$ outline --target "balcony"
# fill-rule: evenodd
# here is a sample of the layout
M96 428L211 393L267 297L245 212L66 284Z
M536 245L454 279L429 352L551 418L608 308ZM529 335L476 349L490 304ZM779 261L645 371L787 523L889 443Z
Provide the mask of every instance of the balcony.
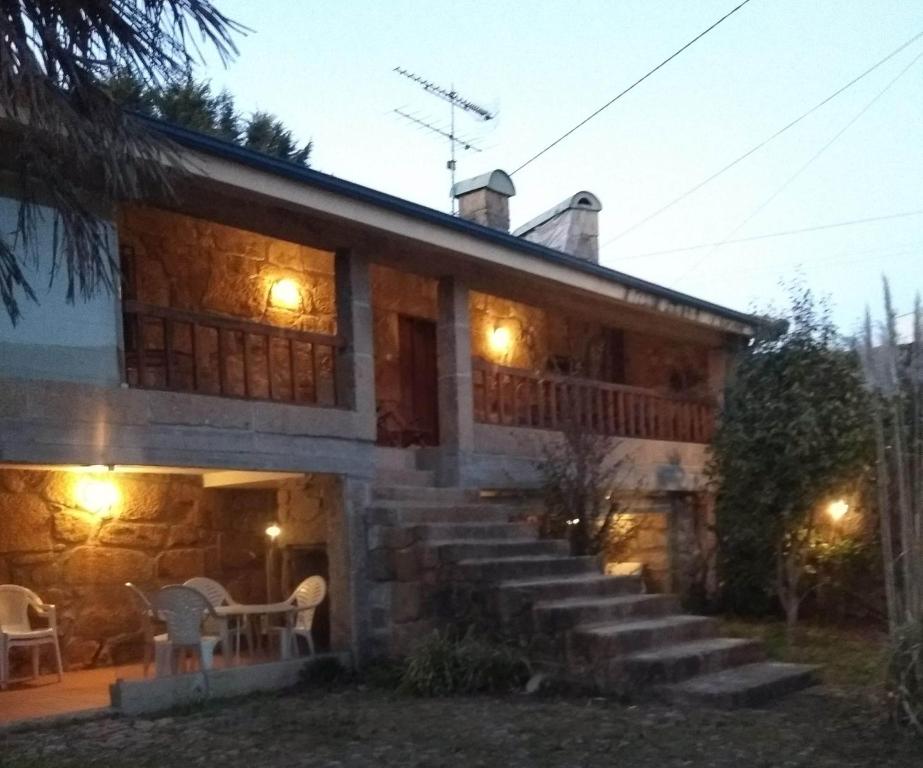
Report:
M712 401L618 384L531 371L494 364L475 358L472 362L472 372L475 421L484 424L554 430L562 428L571 413L576 423L583 429L606 436L698 443L709 443L714 430L715 407Z
M252 322L212 313L191 312L126 300L123 304L126 380L131 387L165 390L255 400L333 407L343 404L343 393L338 390L336 365L338 353L344 345L342 337Z

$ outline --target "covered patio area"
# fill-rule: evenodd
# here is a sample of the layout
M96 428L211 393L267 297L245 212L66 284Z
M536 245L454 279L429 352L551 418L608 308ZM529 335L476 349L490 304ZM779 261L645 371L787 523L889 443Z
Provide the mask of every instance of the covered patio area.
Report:
M299 666L313 650L321 653L331 649L331 604L338 600L326 590L331 574L327 545L331 507L339 498L336 476L184 467L23 465L0 464L0 585L14 585L0 599L14 603L20 593L38 596L28 603L26 625L20 627L7 606L0 605L0 650L8 660L5 689L0 690L0 723L104 708L120 696L145 697L144 679L161 700L174 689L183 690L182 678L202 678L202 666L229 691L259 679L246 671L257 664L273 670L279 681L293 673L283 665L286 659ZM186 658L185 666L172 663L169 653L178 649L158 600L166 588L187 583L203 601L201 634L212 637L212 647L192 647L191 658L204 649L205 662ZM33 677L32 647L4 647L7 639L52 627L61 649L64 676L58 681L53 642L39 647L39 677ZM325 587L315 608L300 611L295 589L309 578ZM216 598L198 583L219 585L225 597ZM110 687L118 681L123 693L110 697ZM147 678L140 661L148 656ZM166 677L174 679L180 687L165 684Z

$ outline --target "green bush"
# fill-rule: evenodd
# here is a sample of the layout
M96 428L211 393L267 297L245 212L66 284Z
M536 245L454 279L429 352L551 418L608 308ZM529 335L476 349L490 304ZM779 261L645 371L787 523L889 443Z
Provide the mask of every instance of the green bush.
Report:
M399 690L418 696L440 696L483 693L504 693L522 687L530 676L530 668L524 656L516 649L505 645L489 642L476 636L470 631L459 637L449 633L436 631L420 644L406 661Z
M916 622L910 622L892 631L892 640L889 657L890 675L890 696L893 715L898 722L911 725L923 734L923 624Z

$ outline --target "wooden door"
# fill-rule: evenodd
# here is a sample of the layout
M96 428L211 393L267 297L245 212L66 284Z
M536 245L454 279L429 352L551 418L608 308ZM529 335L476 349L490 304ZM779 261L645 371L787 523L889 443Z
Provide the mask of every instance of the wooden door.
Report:
M436 323L422 318L400 315L398 319L399 327L399 354L401 401L400 406L401 420L403 427L402 444L438 445L438 414L436 332Z

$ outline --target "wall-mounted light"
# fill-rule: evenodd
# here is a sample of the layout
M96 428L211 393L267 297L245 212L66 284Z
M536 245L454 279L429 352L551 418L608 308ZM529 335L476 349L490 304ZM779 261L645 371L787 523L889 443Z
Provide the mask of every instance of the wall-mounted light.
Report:
M77 480L75 488L75 498L79 507L102 518L112 516L114 507L118 504L120 496L117 486L112 480L89 477L82 477Z
M508 327L501 326L497 326L489 333L489 343L491 351L496 355L501 356L506 356L510 351L512 344L512 335Z
M297 310L301 308L302 304L302 297L300 288L296 281L290 278L283 278L274 282L270 289L269 297L270 305L274 307L290 310Z
M849 510L849 506L848 502L842 499L840 499L830 503L827 508L828 514L834 522L838 522L846 515Z
M266 528L265 532L268 537L273 541L281 534L282 530L280 526L276 523L272 523Z

